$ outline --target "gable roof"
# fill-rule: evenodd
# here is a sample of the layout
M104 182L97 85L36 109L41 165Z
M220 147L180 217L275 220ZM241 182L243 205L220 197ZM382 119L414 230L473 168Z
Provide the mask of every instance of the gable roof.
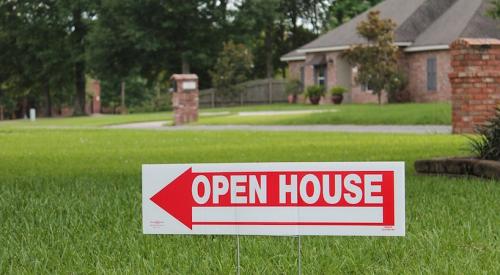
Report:
M294 50L290 52L282 56L281 56L280 60L283 61L289 62L290 61L302 61L306 59L305 54L303 53L298 52L298 50Z
M395 38L396 45L406 47L408 51L414 51L447 48L449 44L460 37L479 38L500 38L499 22L486 17L485 13L490 4L490 0L385 0L337 28L330 31L307 44L283 56L281 60L286 61L292 58L296 60L305 59L305 53L344 50L353 45L366 43L365 39L358 35L356 28L361 21L366 20L367 15L370 11L379 10L382 18L390 18L396 23Z
M500 22L486 16L485 15L491 4L491 1L471 0L459 0L418 37L412 45L405 50L410 51L418 51L418 49L423 49L430 46L438 46L447 47L454 41L459 38L500 38Z

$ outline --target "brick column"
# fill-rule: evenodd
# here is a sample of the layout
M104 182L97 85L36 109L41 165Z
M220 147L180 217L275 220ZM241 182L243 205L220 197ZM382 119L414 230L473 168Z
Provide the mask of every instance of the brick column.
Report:
M467 39L463 38L456 41L451 44L451 59L452 71L449 75L452 88L452 117L453 133L459 134L464 133L473 133L476 126L485 123L490 117L494 115L496 107L500 106L500 40L494 39Z
M197 75L189 74L175 74L170 78L173 84L172 103L174 115L174 125L180 125L188 123L198 121L199 96L198 79Z
M101 113L101 88L100 81L98 80L93 80L91 85L92 85L93 96L92 99L92 113L95 114Z

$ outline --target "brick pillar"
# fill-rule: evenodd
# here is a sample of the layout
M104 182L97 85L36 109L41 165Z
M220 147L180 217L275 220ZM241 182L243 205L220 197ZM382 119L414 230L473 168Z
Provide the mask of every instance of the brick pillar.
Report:
M171 77L172 85L173 85L172 102L174 117L174 125L180 125L188 123L198 121L199 96L198 79L197 75L191 74L175 74Z
M91 87L93 92L92 105L92 114L101 113L101 88L100 81L96 80L93 80L91 84L92 85Z
M452 117L453 133L459 134L464 133L473 133L477 126L484 123L494 115L496 107L500 106L500 40L494 39L467 39L463 38L456 41L451 44L451 55L452 71L449 75L452 88Z

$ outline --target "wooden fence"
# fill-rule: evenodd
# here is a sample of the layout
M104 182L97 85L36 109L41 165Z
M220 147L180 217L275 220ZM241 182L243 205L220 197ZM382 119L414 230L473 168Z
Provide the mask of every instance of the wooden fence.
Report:
M280 103L287 102L287 95L285 91L286 84L286 80L263 79L261 80L255 80L246 82L242 84L243 90L240 95L233 99L229 99L219 95L215 89L206 89L200 91L199 100L200 107L215 107L239 105L262 104Z

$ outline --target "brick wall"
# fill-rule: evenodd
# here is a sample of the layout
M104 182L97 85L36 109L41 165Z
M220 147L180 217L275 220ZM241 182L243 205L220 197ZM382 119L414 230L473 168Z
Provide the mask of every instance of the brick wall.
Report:
M312 61L311 60L315 56L312 54L308 54L306 55L306 59L304 62L304 87L308 87L314 85L314 66L310 65L305 65Z
M353 71L352 77L353 87L352 85L351 91L352 103L362 104L373 103L378 103L378 96L375 94L373 94L373 91L367 90L364 91L361 86L356 84L355 80L356 76L356 70ZM381 100L384 104L388 102L388 98L387 94L384 90L382 93Z
M451 44L451 62L453 70L449 75L452 88L452 121L454 133L472 133L477 125L483 124L493 115L497 106L500 106L500 40L494 39L460 39Z
M331 95L329 92L331 88L337 85L337 64L339 56L339 52L329 52L325 54L327 63L326 80L326 92L325 97L323 97L320 103L321 104L332 104Z
M451 87L448 75L452 70L450 59L450 53L447 49L440 51L433 51L410 53L406 53L405 55L407 62L405 66L407 68L409 98L411 102L447 102L451 101ZM428 91L427 84L427 60L435 56L437 63L437 91Z
M300 80L301 78L301 69L304 63L304 61L289 61L288 64L288 77L291 81L293 79Z

